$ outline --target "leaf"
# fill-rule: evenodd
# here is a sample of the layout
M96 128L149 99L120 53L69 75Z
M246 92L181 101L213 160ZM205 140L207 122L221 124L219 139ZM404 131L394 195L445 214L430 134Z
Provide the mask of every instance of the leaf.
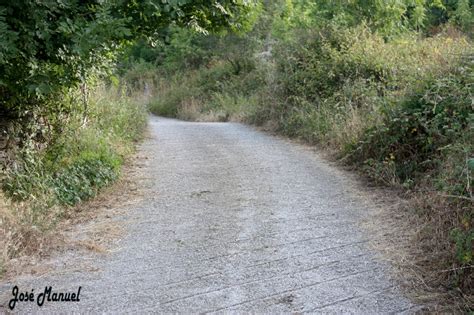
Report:
M474 171L474 158L471 158L467 160L467 163L469 170Z

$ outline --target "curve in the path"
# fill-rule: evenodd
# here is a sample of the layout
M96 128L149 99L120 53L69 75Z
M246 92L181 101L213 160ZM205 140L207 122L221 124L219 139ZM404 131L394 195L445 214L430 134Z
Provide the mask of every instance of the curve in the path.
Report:
M331 167L308 148L267 135L240 124L228 123L195 123L152 117L150 122L151 136L141 147L142 152L149 157L145 166L148 190L143 201L125 214L123 220L128 232L115 252L97 261L101 271L96 273L81 272L27 281L25 288L50 284L57 290L67 291L82 286L80 303L50 303L42 308L26 303L18 304L17 312L91 312L95 313L170 312L255 312L260 313L293 312L342 313L388 313L411 312L414 306L405 298L389 275L388 266L377 260L376 255L366 247L371 238L357 226L360 221L370 215L370 202L365 202L341 172ZM11 290L11 284L4 284L1 288Z

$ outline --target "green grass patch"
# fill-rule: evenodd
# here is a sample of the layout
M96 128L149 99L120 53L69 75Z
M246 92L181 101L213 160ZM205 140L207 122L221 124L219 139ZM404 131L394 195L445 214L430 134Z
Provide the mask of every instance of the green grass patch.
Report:
M34 220L41 226L47 227L52 223L50 216L41 216L49 208L56 206L71 206L95 196L100 189L109 185L118 178L123 161L133 150L134 145L142 136L146 123L147 115L144 105L136 102L133 99L118 95L116 90L97 89L89 104L87 116L79 112L68 113L68 123L63 126L60 131L52 136L52 140L44 150L38 150L31 146L25 145L18 151L15 162L5 172L2 187L7 197L19 202L27 202L34 210Z

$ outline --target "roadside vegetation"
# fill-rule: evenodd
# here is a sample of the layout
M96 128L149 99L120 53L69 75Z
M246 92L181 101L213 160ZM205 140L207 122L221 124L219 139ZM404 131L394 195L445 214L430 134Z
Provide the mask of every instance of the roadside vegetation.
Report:
M96 195L100 189L109 185L117 179L124 161L133 152L136 142L140 140L146 125L147 114L141 98L132 98L121 94L115 89L96 88L88 105L88 114L85 118L82 111L74 111L61 117L61 122L68 122L55 134L47 134L54 139L48 146L39 147L34 137L38 134L38 130L29 130L31 134L21 134L25 142L12 153L15 159L3 173L3 197L8 198L0 208L0 244L2 261L7 262L10 258L33 253L40 248L42 242L54 229L58 221L69 215L74 210L73 206ZM24 133L26 129L16 126Z
M41 250L44 240L54 234L58 222L74 213L76 205L95 196L102 188L111 185L120 175L121 167L134 150L136 143L142 138L147 119L146 98L149 93L134 81L132 76L117 68L117 57L138 40L151 46L165 38L170 27L179 27L203 34L225 30L243 31L252 24L255 4L251 1L221 1L217 4L186 0L132 1L19 1L0 5L0 139L1 147L0 242L0 276L4 273L11 259L24 255L33 255ZM153 88L153 80L140 74L140 81Z
M263 126L290 137L298 138L326 149L339 161L354 168L379 185L392 187L409 201L409 206L398 212L411 223L415 234L408 263L410 269L416 269L422 289L430 291L425 297L442 303L461 306L464 311L473 309L474 275L473 268L474 214L473 210L474 132L473 84L474 60L472 33L474 22L472 1L367 1L317 1L295 0L263 3L262 12L252 31L243 35L206 36L184 29L172 29L167 43L152 49L138 42L121 62L144 70L157 78L157 91L147 107L155 114L195 121L239 121Z
M146 124L146 108L155 114L195 121L239 121L257 125L326 149L338 160L354 168L379 185L392 187L409 201L408 209L399 209L400 216L411 223L416 235L408 259L411 268L416 269L423 287L440 303L461 305L463 311L474 310L474 230L473 179L474 165L473 50L474 4L472 0L311 1L307 0L249 1L222 0L214 2L184 0L79 2L68 1L16 1L0 7L0 113L8 119L7 156L2 166L2 195L0 199L0 273L8 259L38 250L40 237L54 231L55 224L74 209L74 205L92 197L120 176L120 168L142 135Z

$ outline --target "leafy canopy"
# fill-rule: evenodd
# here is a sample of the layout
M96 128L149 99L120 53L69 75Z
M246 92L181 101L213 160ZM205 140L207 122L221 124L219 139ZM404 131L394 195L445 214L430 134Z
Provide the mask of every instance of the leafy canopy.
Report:
M229 28L235 30L245 28L255 4L253 0L112 0L45 0L41 1L21 0L11 1L1 0L0 8L0 101L3 108L20 109L46 104L58 99L66 90L85 80L90 73L107 68L114 59L116 52L122 47L138 38L145 37L152 40L158 38L164 29L172 25L191 28L203 33L214 32Z

